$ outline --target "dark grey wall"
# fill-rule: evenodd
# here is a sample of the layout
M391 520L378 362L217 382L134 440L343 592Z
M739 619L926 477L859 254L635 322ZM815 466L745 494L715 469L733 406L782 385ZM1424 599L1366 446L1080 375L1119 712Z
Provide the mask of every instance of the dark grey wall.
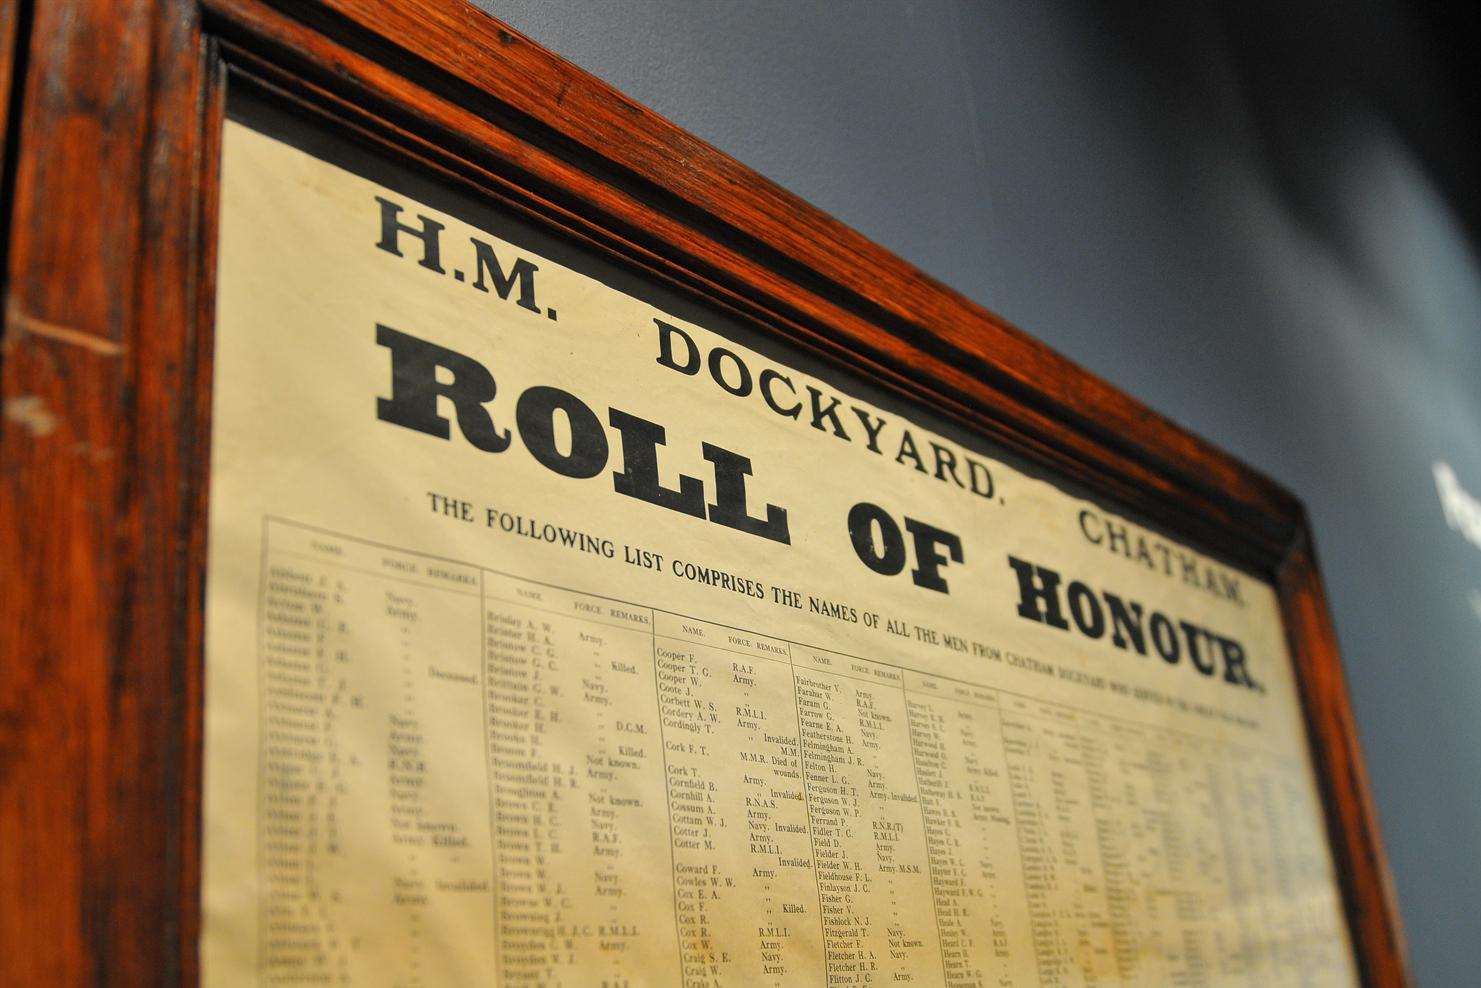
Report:
M1453 152L1477 135L1455 104L1445 43L1423 16L1386 3L1277 5L1196 2L1113 5L881 0L864 3L611 0L595 5L479 0L490 11L1295 489L1311 509L1420 984L1473 985L1481 965L1481 784L1481 614L1470 601L1481 582L1481 551L1444 525L1430 464L1445 459L1472 494L1481 494L1481 285L1468 159Z

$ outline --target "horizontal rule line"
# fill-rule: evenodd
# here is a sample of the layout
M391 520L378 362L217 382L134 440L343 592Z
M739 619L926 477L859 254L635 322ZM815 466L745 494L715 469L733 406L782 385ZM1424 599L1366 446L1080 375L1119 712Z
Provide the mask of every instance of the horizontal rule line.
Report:
M1032 703L1057 707L1086 716L1119 722L1145 730L1173 733L1206 744L1229 747L1283 761L1284 755L1242 741L1212 737L1188 729L1144 722L1123 715L1111 714L1059 700L1051 700L999 686L985 684L894 662L852 654L699 616L531 578L478 563L384 543L274 515L266 515L266 521L353 542L383 550L478 570L516 581L682 619L697 621L719 628L778 641L794 646L881 666L916 675L1010 696ZM521 602L507 602L515 606L658 637L664 637L726 651L736 651L718 645L595 620L583 616L554 611ZM304 558L318 559L322 563L455 594L479 597L478 593L420 583L401 577L355 567L330 559L321 559L288 550L273 550ZM900 686L903 691L944 701L986 707L982 702ZM1006 711L999 705L1000 712L1040 718L1045 716L1022 711ZM853 679L859 678L827 668L818 672ZM759 658L780 658L759 653L736 653ZM895 686L870 680L860 680L879 686ZM790 665L798 667L794 657Z

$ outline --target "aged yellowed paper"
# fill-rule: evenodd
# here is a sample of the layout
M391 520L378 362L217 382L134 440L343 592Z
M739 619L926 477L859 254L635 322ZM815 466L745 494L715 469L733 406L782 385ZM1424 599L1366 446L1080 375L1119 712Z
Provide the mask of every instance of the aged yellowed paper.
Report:
M864 401L855 385L746 346L537 253L492 219L481 227L233 121L225 132L210 487L202 959L204 984L499 985L1349 985L1356 979L1276 599L1267 584L959 440L928 418Z

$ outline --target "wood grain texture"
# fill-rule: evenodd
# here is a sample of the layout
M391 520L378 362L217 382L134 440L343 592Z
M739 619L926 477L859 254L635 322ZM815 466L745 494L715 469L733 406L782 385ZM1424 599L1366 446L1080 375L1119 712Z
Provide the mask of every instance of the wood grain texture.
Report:
M169 879L179 873L179 834L171 801L182 768L178 676L184 654L186 563L183 547L181 416L193 394L180 359L196 231L181 203L196 203L188 160L198 127L194 7L141 0L37 1L33 6L10 229L3 364L0 368L0 560L5 602L0 619L0 919L0 985L138 984L174 980L178 962L178 900Z
M1071 378L1059 388L1066 395L1113 390L915 271L915 277L977 313L965 334L981 340L976 353L963 352L938 336L926 306L915 323L891 317L879 306L907 289L886 278L873 285L874 299L864 299L782 251L797 248L841 225L704 145L708 154L738 174L724 182L745 189L739 175L786 202L785 245L759 239L773 235L762 216L748 232L734 229L678 200L668 182L681 186L699 158L701 142L634 104L582 153L540 121L511 116L509 106L490 106L489 95L388 47L389 43L322 14L304 21L281 15L270 3L207 0L207 8L227 18L232 31L249 30L251 45L272 44L297 65L333 66L316 81L352 106L389 102L404 135L420 136L431 155L457 148L466 163L501 176L520 175L543 205L581 225L583 219L645 255L654 265L702 283L706 292L755 309L772 324L811 345L863 364L863 371L931 404L936 410L1059 468L1251 566L1270 567L1294 534L1295 501L1277 486L1180 430L1180 443L1202 450L1209 458L1174 456L1139 445L1140 432L1105 429L1118 412L1109 408L1066 409L1039 392L1024 394L993 360L1017 367L1013 351L990 358L993 333L1009 332L1061 369L1060 376L1044 373L1045 384ZM611 165L627 125L639 116L682 137L682 154L652 156L657 173L641 178ZM489 79L495 67L483 66L481 74L500 96L521 85L532 66L525 60L508 68L508 81ZM875 266L915 270L849 230L849 236L879 258ZM1163 420L1125 396L1116 398L1134 420ZM359 47L327 44L322 30L345 32ZM795 244L794 228L811 222L815 231ZM580 71L540 50L563 73ZM562 106L572 98L556 89L551 106ZM1226 468L1240 472L1240 485L1222 479ZM528 44L506 33L505 49ZM634 124L642 143L656 140Z
M1138 450L1196 487L1257 506L1289 511L1292 499L1275 484L1164 418L848 227L522 35L463 3L408 4L385 0L328 0L326 6L364 30L394 41L418 57L534 119L656 191L658 201L676 198L702 218L718 238L785 264L784 271L803 288L815 286L874 324L876 332L858 341L876 344L879 327L901 331L966 363L1013 398L1051 411L1113 447L1132 435Z
M267 88L321 121L475 194L497 200L597 250L911 398L1148 516L1172 531L1279 580L1353 934L1368 985L1406 984L1403 947L1332 631L1301 507L1289 493L773 184L461 0L35 0L29 20L8 256L5 335L0 360L0 581L0 889L0 928L0 984L195 984L199 889L200 675L217 159L225 77Z
M6 172L10 109L12 95L15 91L14 80L18 67L16 56L21 26L21 0L0 0L0 189L4 189ZM0 194L0 214L5 212L3 194ZM5 219L0 215L0 227L4 227Z
M1319 783L1329 812L1337 824L1331 828L1331 842L1348 909L1348 917L1366 983L1374 985L1406 985L1407 950L1398 921L1397 900L1383 850L1335 632L1307 525L1281 566L1278 585L1288 638L1294 655L1310 737L1321 770Z

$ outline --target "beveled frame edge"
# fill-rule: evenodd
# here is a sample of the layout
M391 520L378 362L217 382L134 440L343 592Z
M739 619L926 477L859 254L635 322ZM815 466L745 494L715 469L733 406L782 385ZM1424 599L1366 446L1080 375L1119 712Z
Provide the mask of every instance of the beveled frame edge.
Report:
M1343 888L1345 910L1366 985L1409 985L1407 952L1392 877L1388 867L1331 614L1304 510L1296 537L1277 570L1277 585L1289 646L1296 666L1310 742L1326 809L1331 846Z
M196 7L162 0L24 0L23 74L15 79L4 301L0 359L0 582L0 979L0 983L22 985L178 982L181 910L175 881L190 839L176 812L193 742L186 735L186 656L200 635L188 564L193 515L189 482L197 437L191 428L201 229L198 213L204 56Z
M11 110L12 82L18 70L16 57L22 36L26 33L25 26L21 23L23 11L21 0L0 0L0 190L6 189L5 180L9 170L7 152L10 137L9 126ZM7 201L0 197L0 202Z
M34 0L21 111L0 370L0 573L7 601L0 624L0 887L33 892L0 896L0 980L9 983L195 983L199 907L200 681L216 165L227 61L248 67L344 114L359 112L391 142L443 165L450 177L518 198L551 221L834 361L849 365L1277 580L1358 958L1368 985L1406 984L1404 948L1330 620L1301 507L1287 492L621 94L459 0Z

